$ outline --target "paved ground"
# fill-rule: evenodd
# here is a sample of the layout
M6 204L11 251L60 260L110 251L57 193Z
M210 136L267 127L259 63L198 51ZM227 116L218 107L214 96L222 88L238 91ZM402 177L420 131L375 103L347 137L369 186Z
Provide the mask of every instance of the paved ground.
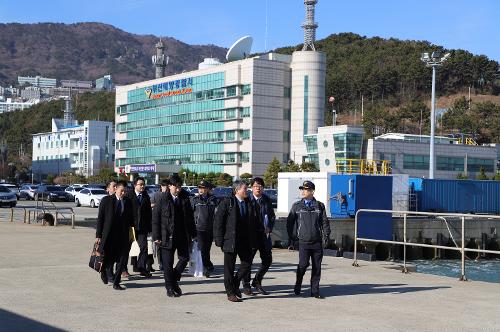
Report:
M67 226L49 227L0 221L0 331L180 331L232 331L236 330L283 331L463 331L471 330L498 331L500 327L500 285L479 282L460 282L456 279L413 273L405 276L388 263L363 263L361 268L351 267L351 261L340 258L325 257L321 284L326 300L318 300L308 297L308 286L304 290L304 295L300 297L292 296L292 289L297 253L284 250L274 250L274 263L264 282L271 294L267 296L246 297L242 303L229 303L224 293L221 271L222 256L217 247L213 250L217 276L207 279L185 277L180 284L186 294L179 298L166 298L161 275L157 273L149 280L133 277L124 283L128 290L120 292L102 284L97 273L93 272L87 265L94 234L92 228L78 227L74 230Z

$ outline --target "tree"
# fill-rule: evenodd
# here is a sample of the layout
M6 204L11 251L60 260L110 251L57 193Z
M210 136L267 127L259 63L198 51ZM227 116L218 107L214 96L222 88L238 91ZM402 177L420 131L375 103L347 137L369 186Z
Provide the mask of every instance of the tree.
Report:
M462 173L458 173L456 179L468 179L468 177Z
M218 173L215 184L219 186L222 186L227 187L232 185L233 181L233 180L232 176L226 173Z
M251 179L252 178L252 174L248 173L244 173L240 175L240 179L247 181Z
M500 181L500 172L497 172L492 178L492 180L499 181Z
M301 168L299 164L296 164L293 160L289 160L283 167L283 172L301 172Z
M489 179L485 173L485 171L483 167L482 168L481 166L480 171L476 176L476 179L479 180L487 180Z
M311 162L303 162L300 167L302 172L318 172L319 170L317 168L315 163Z
M276 157L268 164L268 166L264 174L264 180L266 184L272 188L275 188L277 185L278 174L281 170L281 164Z
M49 184L53 184L55 177L53 174L48 174L46 180L47 183Z

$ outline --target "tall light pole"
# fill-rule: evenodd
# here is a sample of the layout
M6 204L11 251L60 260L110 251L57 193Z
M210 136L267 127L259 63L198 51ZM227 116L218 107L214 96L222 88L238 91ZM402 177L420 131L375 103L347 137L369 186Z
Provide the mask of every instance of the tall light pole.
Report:
M451 54L447 52L443 57L441 52L435 50L429 57L429 53L422 53L421 59L427 67L432 67L432 83L431 106L431 122L430 145L429 170L429 178L434 180L435 162L435 153L434 149L435 139L435 87L436 67L442 66L443 62L449 58Z

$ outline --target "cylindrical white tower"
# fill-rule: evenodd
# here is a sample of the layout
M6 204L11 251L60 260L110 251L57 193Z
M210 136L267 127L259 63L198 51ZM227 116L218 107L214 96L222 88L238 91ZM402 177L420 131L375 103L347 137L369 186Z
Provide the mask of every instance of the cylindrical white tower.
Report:
M291 101L291 120L290 143L290 158L297 163L303 163L303 157L307 156L304 140L304 135L317 133L318 127L324 126L325 85L326 65L326 57L325 53L316 51L297 51L292 54L291 70L292 74Z

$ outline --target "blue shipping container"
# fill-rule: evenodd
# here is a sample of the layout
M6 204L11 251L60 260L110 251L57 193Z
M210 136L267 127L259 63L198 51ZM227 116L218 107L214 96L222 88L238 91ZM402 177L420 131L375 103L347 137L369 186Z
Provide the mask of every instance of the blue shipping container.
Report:
M331 181L330 198L330 210L333 218L353 218L359 209L392 210L392 176L352 175L332 175ZM392 218L391 214L383 213L363 213L359 215L358 226L358 236L366 238L385 240L391 240L392 236Z
M426 212L472 213L479 214L500 214L500 181L462 180L432 179L409 179L410 190L413 190L416 198L416 210Z

